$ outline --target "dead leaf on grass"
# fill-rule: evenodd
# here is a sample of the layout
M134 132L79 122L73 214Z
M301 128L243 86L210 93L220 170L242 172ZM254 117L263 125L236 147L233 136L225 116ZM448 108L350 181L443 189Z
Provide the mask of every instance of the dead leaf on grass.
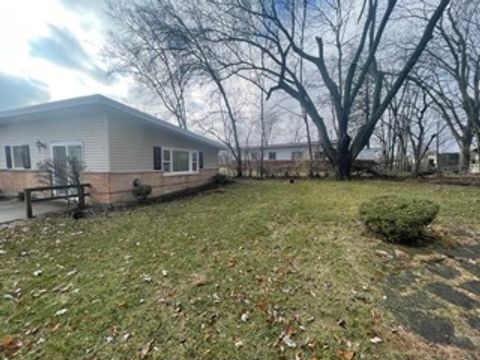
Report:
M23 342L18 338L17 338L10 336L5 336L0 343L0 353L2 353L6 354L7 358L11 357L23 346Z
M143 359L147 357L147 356L151 351L154 340L152 339L144 345L142 347L139 351L138 354L141 360L142 359Z
M192 282L193 286L202 286L206 284L207 284L208 280L207 276L204 274L194 274L193 276L193 280Z
M61 316L67 313L67 309L65 308L58 310L55 314L55 316Z
M355 351L347 350L348 351L338 350L337 353L337 355L339 359L348 360L352 360L354 359L356 354Z
M242 339L238 337L234 337L234 346L237 348L242 347L244 344Z
M234 267L236 265L237 261L235 257L233 256L231 256L228 261L228 266L230 267Z

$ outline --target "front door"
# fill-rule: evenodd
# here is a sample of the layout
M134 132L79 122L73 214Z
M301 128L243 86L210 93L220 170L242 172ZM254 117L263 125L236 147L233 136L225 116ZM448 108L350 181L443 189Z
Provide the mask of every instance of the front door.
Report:
M71 185L72 181L71 166L72 159L76 160L79 164L83 163L83 153L81 144L54 144L52 147L52 156L54 171L54 186L58 186ZM75 193L76 190L72 189L71 191L61 190L56 192L57 195L63 195Z

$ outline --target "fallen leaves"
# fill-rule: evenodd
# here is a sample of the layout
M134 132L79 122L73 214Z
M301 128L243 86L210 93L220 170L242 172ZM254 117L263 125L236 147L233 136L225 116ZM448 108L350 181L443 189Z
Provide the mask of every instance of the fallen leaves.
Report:
M228 265L230 267L234 267L237 263L236 257L232 256L230 258L229 256Z
M352 360L354 359L356 354L355 351L349 350L343 351L345 350L338 350L336 353L338 358L345 360Z
M372 338L371 337L370 342L373 344L377 344L382 343L382 339L380 337L376 336Z
M292 339L289 335L286 334L282 336L282 340L284 344L288 346L290 348L296 348L297 346L297 345Z
M63 308L59 310L55 313L55 316L62 316L66 314L68 310L65 308Z
M33 276L37 277L41 276L43 272L41 271L43 270L38 269L40 270L37 270L33 271Z
M154 341L153 339L152 339L141 347L142 348L138 351L138 355L140 359L145 359L148 355L151 352Z
M206 285L208 282L208 277L204 274L195 274L191 277L193 278L192 283L192 285L197 287L200 286Z
M233 340L234 341L234 345L236 348L240 348L240 347L244 346L244 344L243 340L239 337L234 337Z
M18 350L23 346L23 343L21 339L10 336L6 336L1 340L0 345L0 353L2 353L6 354L7 358L12 357L13 357Z

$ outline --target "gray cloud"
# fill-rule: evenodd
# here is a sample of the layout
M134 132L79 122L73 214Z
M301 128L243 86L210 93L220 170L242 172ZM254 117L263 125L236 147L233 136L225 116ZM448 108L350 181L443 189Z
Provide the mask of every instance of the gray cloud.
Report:
M97 81L107 84L110 83L107 73L95 64L80 42L71 31L65 28L60 28L49 23L50 36L37 38L30 41L30 52L31 56L45 59L57 65L86 73Z
M36 80L28 79L23 78L0 73L0 110L2 110L25 106L48 101L50 98L48 87L43 83Z

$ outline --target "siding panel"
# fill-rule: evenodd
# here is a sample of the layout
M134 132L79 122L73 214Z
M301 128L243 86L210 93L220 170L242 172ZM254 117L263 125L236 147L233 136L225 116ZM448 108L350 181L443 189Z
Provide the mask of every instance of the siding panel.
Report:
M71 118L71 117L59 120L51 120L28 122L20 122L16 124L0 125L0 169L6 169L6 157L4 151L6 145L21 145L28 144L30 148L32 170L38 169L38 163L51 157L50 152L51 144L57 142L81 142L83 146L85 164L89 172L108 171L108 148L106 142L105 116L101 113L100 115ZM47 149L38 146L38 141L47 145Z
M160 146L163 148L175 148L200 151L204 151L204 169L218 169L218 149L203 144L182 136L165 132L164 130L136 120L119 117L112 117L108 116L108 126L110 149L110 163L112 172L153 171L153 146Z

